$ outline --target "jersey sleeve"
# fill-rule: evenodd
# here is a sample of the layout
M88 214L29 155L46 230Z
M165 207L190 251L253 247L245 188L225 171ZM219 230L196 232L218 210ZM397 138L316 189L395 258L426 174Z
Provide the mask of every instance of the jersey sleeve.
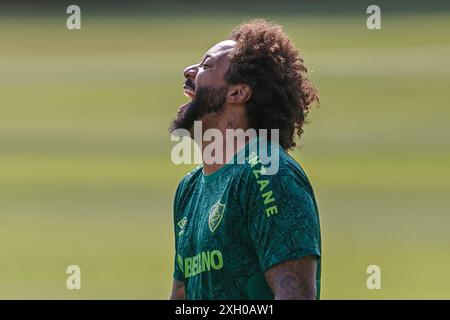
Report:
M264 168L260 165L252 168L248 182L245 202L247 203L246 212L247 224L250 237L258 256L261 269L265 271L276 264L310 255L320 257L321 252L319 219L313 195L309 192L304 182L297 173L290 170L281 170L273 175L260 175Z
M182 187L181 183L180 183L175 194L173 206L173 225L175 241L175 246L174 265L173 278L180 281L184 281L183 262L181 257L178 253L178 240L179 236L178 217L178 204Z

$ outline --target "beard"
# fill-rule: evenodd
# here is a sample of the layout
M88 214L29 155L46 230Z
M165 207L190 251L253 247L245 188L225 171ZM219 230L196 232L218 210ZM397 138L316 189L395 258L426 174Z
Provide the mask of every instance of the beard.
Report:
M191 131L195 121L199 120L207 114L217 112L223 109L226 99L226 94L227 86L225 85L219 88L215 88L207 87L197 88L196 93L191 102L181 106L176 116L172 122L169 129L171 133L178 129L183 129Z

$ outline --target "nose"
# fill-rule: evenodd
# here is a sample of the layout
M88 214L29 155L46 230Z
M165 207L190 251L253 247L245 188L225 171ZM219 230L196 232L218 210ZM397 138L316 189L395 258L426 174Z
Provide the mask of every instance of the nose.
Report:
M184 69L183 74L186 79L191 79L192 81L195 80L196 76L198 72L198 64L193 65L189 66L188 67Z

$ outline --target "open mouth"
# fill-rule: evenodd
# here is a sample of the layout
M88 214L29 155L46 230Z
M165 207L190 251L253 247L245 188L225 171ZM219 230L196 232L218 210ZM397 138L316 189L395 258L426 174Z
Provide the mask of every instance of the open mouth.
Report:
M185 85L183 87L184 93L186 96L192 99L195 97L195 92L193 88L189 86Z
M191 99L191 101L182 105L179 107L179 111L184 113L188 110L187 109L192 102L195 96L195 89L188 85L189 84L184 84L183 89L184 95L189 98Z

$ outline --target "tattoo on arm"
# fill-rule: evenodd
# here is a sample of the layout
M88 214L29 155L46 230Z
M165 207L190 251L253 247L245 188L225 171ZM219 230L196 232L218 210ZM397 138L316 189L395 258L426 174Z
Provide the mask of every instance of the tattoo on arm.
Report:
M302 258L284 262L274 266L265 272L265 277L275 296L275 300L311 300L316 299L316 294L317 290L316 285L316 257L312 256L308 256Z
M186 299L185 292L185 286L183 281L181 281L174 279L173 282L172 290L170 298L170 300L184 300Z

